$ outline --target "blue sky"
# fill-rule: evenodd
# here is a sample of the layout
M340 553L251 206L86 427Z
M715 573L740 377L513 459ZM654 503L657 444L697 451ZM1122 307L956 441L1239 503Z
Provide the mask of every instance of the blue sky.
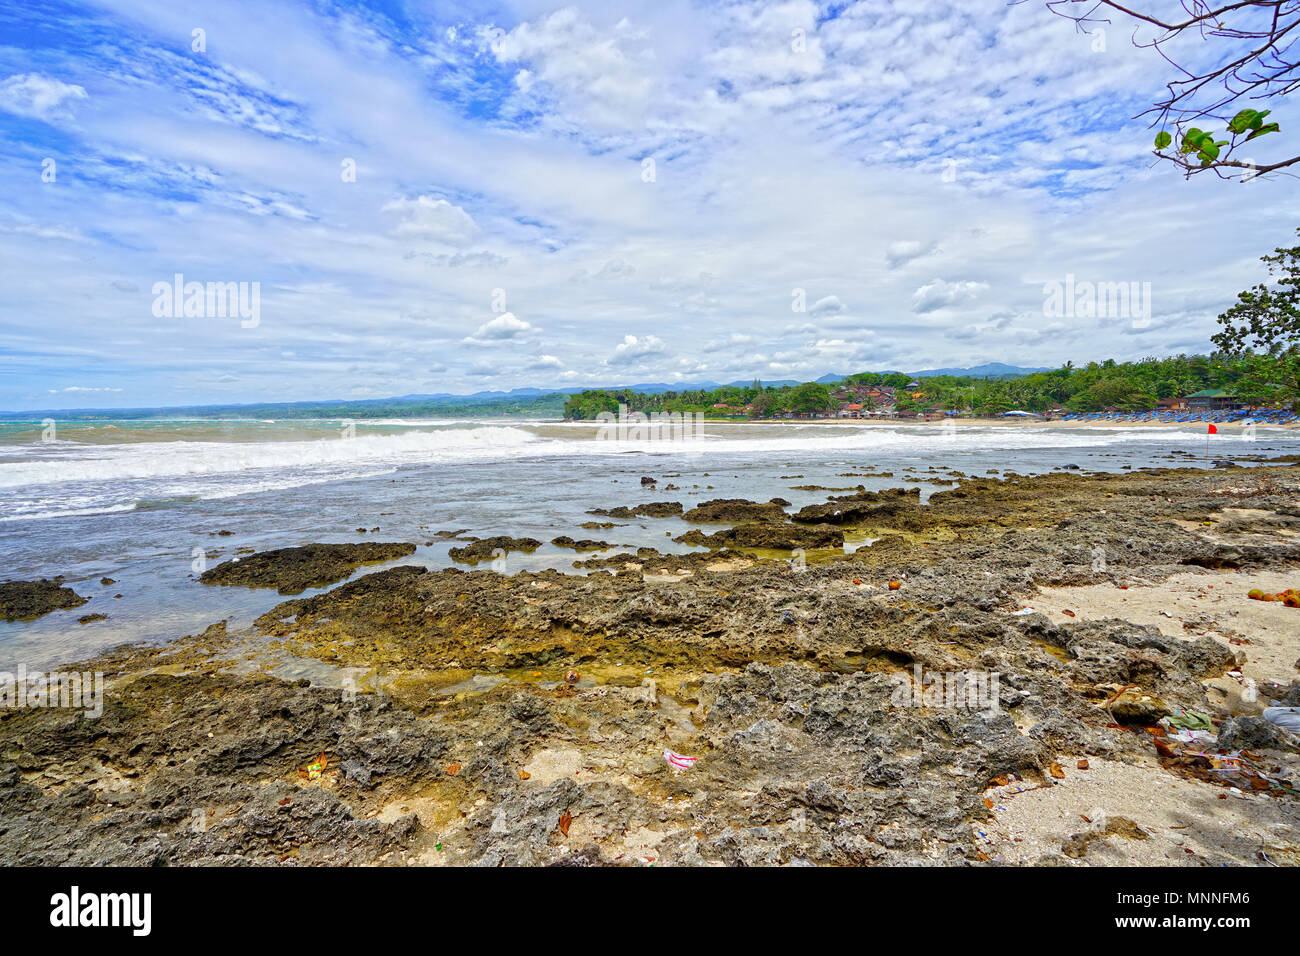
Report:
M1008 362L1036 366L1207 349L1215 315L1262 275L1257 257L1294 237L1298 199L1290 179L1235 184L1152 165L1146 121L1133 120L1169 78L1167 65L1129 44L1127 27L1088 37L1038 3L837 2L727 3L293 3L127 1L0 5L0 409L373 397L424 392L647 382L817 377L827 372ZM1084 281L1151 283L1152 321L1045 316L1043 284L1069 275ZM179 273L188 281L259 283L261 312L255 328L229 317L156 317L152 288ZM1283 131L1264 158L1286 152L1293 110L1272 104Z

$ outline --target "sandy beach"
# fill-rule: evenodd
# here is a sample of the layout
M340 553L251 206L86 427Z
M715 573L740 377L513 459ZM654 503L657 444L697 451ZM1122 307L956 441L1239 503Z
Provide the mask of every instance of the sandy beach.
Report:
M1207 422L1172 422L1156 420L1142 421L1091 421L1013 417L980 418L954 417L942 419L854 419L844 418L822 419L760 419L749 422L731 419L719 419L715 421L731 424L793 425L916 426L942 428L949 423L959 428L981 427L1034 428L1144 428L1199 429L1204 434ZM1217 430L1239 433L1247 427L1241 422L1215 422ZM1257 425L1256 430L1294 431L1300 429L1300 423L1278 425Z

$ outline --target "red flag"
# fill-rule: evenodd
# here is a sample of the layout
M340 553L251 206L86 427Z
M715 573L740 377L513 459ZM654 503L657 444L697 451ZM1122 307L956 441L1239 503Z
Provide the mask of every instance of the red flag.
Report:
M1207 434L1217 434L1217 427L1213 424L1209 424Z

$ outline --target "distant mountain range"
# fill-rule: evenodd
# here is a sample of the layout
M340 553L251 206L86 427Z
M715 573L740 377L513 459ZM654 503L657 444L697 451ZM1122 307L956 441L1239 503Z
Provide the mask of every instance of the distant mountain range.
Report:
M706 380L688 383L644 383L616 386L568 386L551 389L526 387L503 391L484 391L468 394L437 393L400 396L397 400L417 400L426 401L444 399L471 400L514 399L527 398L556 393L575 394L592 389L619 390L625 389L646 394L661 394L669 391L710 390L725 386L740 387L751 385L755 379L748 378L724 383ZM1051 370L1046 367L1021 367L996 362L967 368L945 368L903 372L918 378L941 376L967 376L981 378L1016 377ZM804 383L802 379L761 380L764 387L794 386ZM844 380L848 374L828 373L811 381L823 384L833 384ZM898 370L884 370L879 374L896 374Z
M726 385L740 387L751 385L754 379L743 379L727 383L704 381L689 383L642 383L624 386L569 386L554 388L521 387L505 391L483 391L467 394L447 393L410 394L380 399L272 402L154 407L55 409L21 411L0 411L0 418L27 419L48 415L66 418L81 417L154 417L187 413L207 416L298 417L313 415L328 417L390 413L417 414L421 409L442 414L483 412L551 414L564 404L557 401L538 401L547 396L570 395L596 388L612 391L626 389L647 394L661 394L668 391L711 390ZM920 378L944 375L989 378L1013 378L1050 369L1013 366L1000 363L990 363L968 368L943 368L904 373ZM762 380L764 387L795 386L803 382L797 379ZM825 385L842 381L847 375L828 373L814 380Z
M972 367L962 368L945 368L917 371L909 373L918 378L942 376L965 376L983 378L1020 377L1034 373L1052 371L1050 367L1023 367L994 362Z

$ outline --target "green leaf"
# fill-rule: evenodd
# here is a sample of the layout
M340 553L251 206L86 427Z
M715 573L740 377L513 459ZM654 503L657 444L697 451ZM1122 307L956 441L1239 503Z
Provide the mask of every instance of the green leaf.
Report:
M1155 138L1155 147L1157 150L1161 150L1169 146L1172 141L1171 135L1166 131L1160 131Z
M1220 154L1219 146L1208 138L1201 141L1201 147L1198 155L1204 165L1217 159Z
M1259 115L1258 111L1251 109L1244 109L1235 115L1228 125L1229 131L1234 134L1240 134L1249 129L1254 128L1254 123Z
M1191 128L1184 134L1181 149L1184 154L1196 151L1200 149L1201 145L1207 134L1198 128Z
M1247 138L1245 142L1248 142L1256 137L1279 131L1279 123L1271 123L1254 130Z

